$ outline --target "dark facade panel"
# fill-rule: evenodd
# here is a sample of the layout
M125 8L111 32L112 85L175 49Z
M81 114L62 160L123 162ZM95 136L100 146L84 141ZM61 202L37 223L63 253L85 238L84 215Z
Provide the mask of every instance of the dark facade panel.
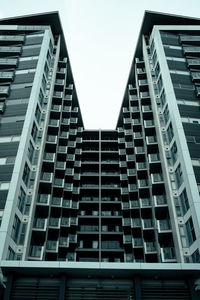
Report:
M191 123L183 123L183 125L184 131L186 136L200 136L200 125Z
M200 144L196 144L188 143L189 153L190 151L191 158L200 158Z
M14 165L2 165L4 166L0 166L0 181L10 181L11 177L12 177L12 173Z
M14 142L10 143L1 143L0 146L0 157L2 157L15 156L17 153L18 148L19 144L19 142Z
M172 82L175 83L190 85L192 84L191 78L190 75L186 75L172 74L171 72L170 76L171 75Z
M29 98L31 91L31 87L25 87L23 88L15 89L11 89L10 94L7 99L7 100L16 99L22 99Z
M0 193L0 209L4 209L5 205L8 192L8 190L1 190Z
M10 116L25 115L26 113L27 108L28 104L19 104L15 105L12 105L6 106L5 112L4 112L3 116L7 117Z
M200 107L194 106L190 105L192 106L186 105L178 105L179 111L181 116L194 118L199 118L200 114Z
M34 72L30 72L32 73L20 74L16 75L14 79L13 84L24 83L29 83L33 82L35 73Z
M168 37L164 36L164 32L163 35L161 32L161 38L164 45L169 45L180 46L180 44L179 37L175 35L173 36Z
M169 69L174 70L188 71L188 68L186 63L185 62L181 62L173 60L167 60L168 65Z
M197 100L196 93L194 90L181 88L176 88L175 86L174 91L177 99L182 99L189 100L194 101L192 100Z
M21 134L21 133L23 126L24 122L22 121L19 122L7 123L5 123L1 124L0 129L0 136L9 136Z
M23 57L34 56L39 55L40 51L40 48L31 48L29 49L23 49L21 57L22 56Z
M195 166L193 167L195 175L195 176L197 183L200 183L200 167Z
M32 38L26 37L26 39L24 45L32 45L41 44L43 39L43 37L30 37Z
M29 60L27 61L20 61L17 68L18 70L31 69L36 68L38 60Z
M183 52L182 50L173 49L165 47L164 49L165 53L166 56L173 57L178 57L182 58L184 57Z

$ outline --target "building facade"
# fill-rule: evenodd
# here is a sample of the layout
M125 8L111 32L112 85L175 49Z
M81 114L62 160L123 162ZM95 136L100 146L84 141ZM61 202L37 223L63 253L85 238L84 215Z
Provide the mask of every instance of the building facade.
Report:
M145 14L119 116L115 130L88 130L84 128L68 55L58 13L45 14L0 20L0 211L1 225L0 229L1 293L2 299L188 299L199 299L200 275L200 150L200 20L149 12Z

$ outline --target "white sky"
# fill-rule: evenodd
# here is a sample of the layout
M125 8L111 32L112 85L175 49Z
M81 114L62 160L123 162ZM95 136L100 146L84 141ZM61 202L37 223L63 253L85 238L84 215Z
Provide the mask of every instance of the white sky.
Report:
M64 31L79 101L85 128L90 129L102 128L103 129L114 129L116 124L133 56L145 9L188 16L200 17L200 0L127 0L15 0L0 0L0 17L4 18L28 14L59 10Z

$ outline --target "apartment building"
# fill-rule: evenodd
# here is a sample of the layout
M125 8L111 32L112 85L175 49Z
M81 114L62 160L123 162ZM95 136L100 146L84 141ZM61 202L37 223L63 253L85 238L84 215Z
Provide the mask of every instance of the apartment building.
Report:
M200 19L176 16L152 12L145 13L116 128L105 130L89 130L84 127L64 37L58 13L48 13L0 20L0 211L1 225L0 229L1 293L2 299L175 299L199 299L200 279L200 198L199 194L200 172Z

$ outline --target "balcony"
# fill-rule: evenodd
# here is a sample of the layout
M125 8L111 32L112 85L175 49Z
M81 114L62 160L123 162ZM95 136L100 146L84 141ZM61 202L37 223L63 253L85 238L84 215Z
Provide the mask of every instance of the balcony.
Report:
M176 262L175 251L173 247L163 247L165 248L161 248L161 256L162 262Z
M46 182L52 183L53 177L53 173L45 172L44 171L41 175L41 181Z
M144 170L148 167L147 166L146 162L138 162L137 164L136 162L137 170Z
M61 220L60 226L65 227L70 227L70 218L64 217L62 217Z
M49 143L53 144L57 144L57 136L53 135L47 135L47 140L45 140Z
M148 186L148 179L139 179L138 182L138 186L140 189L145 188L149 187Z
M38 201L37 199L37 204L44 205L49 205L50 201L50 196L52 195L48 194L39 194Z
M166 195L156 195L158 196L153 196L154 200L155 206L167 206L167 202Z
M14 72L0 72L0 79L2 82L5 81L12 81L14 77Z
M134 255L130 253L128 253L124 255L124 261L127 262L134 262Z
M154 125L154 120L152 119L148 120L144 120L144 124L145 128L154 127L155 123Z
M60 218L50 218L49 221L49 227L53 228L57 228L57 230L60 226Z
M124 235L123 238L123 244L132 244L132 235Z
M144 247L145 251L146 254L158 252L156 250L155 242L150 242L148 241L144 243Z
M9 93L10 87L8 86L0 86L0 96L2 97L3 96L7 97Z
M47 220L48 219L40 218L36 218L34 223L33 230L35 229L44 231L46 230Z
M44 155L43 160L48 162L52 162L52 164L55 160L55 153L45 152Z
M182 43L186 43L189 42L191 44L198 44L199 46L200 40L200 36L186 35L182 35L181 34L180 39Z
M72 200L64 199L63 200L62 206L65 208L67 208L71 209L72 207Z
M49 126L54 127L58 127L59 125L59 120L55 119L50 119L49 122Z
M192 68L196 68L200 69L200 59L187 59L188 66Z
M153 219L142 219L142 226L144 230L147 229L147 230L150 229L154 229L154 226Z
M133 247L135 248L139 247L143 247L143 239L139 237L138 238L134 237L136 238L133 238Z
M132 228L141 227L141 219L139 218L132 218L131 222L131 226Z
M192 81L196 83L199 83L200 81L200 72L193 72L191 73L192 77Z
M165 220L157 220L158 231L159 233L166 232L171 232L171 228L170 221L167 219L163 219Z
M61 207L62 203L62 198L60 197L52 197L51 205L54 206Z
M127 227L125 226L131 227L131 219L129 218L123 218L122 221L122 226Z
M30 248L30 258L33 260L42 260L43 256L44 248L43 246L33 245Z
M137 155L140 154L144 154L145 152L145 148L142 146L137 146L139 147L135 147L135 152Z
M130 203L130 208L132 209L139 208L140 207L139 202L138 200L131 200Z
M200 56L200 47L183 47L184 55L188 55L192 56L192 55L196 56Z
M12 56L19 55L21 53L22 49L22 47L13 47L15 46L11 47L3 46L1 47L0 48L0 56Z
M54 240L48 240L46 243L46 252L58 252L58 241Z
M148 136L146 137L147 145L152 144L158 143L157 142L157 138L154 134L153 136Z
M153 163L160 162L160 160L159 153L151 153L153 154L148 154L149 163Z
M151 198L141 198L139 199L140 201L140 205L142 208L149 207L152 205Z
M59 247L64 247L68 248L69 246L69 241L68 237L62 237L62 235L59 239Z
M13 68L14 66L14 69L17 65L18 59L14 59L10 58L11 59L7 58L1 58L0 61L0 67L3 68Z

